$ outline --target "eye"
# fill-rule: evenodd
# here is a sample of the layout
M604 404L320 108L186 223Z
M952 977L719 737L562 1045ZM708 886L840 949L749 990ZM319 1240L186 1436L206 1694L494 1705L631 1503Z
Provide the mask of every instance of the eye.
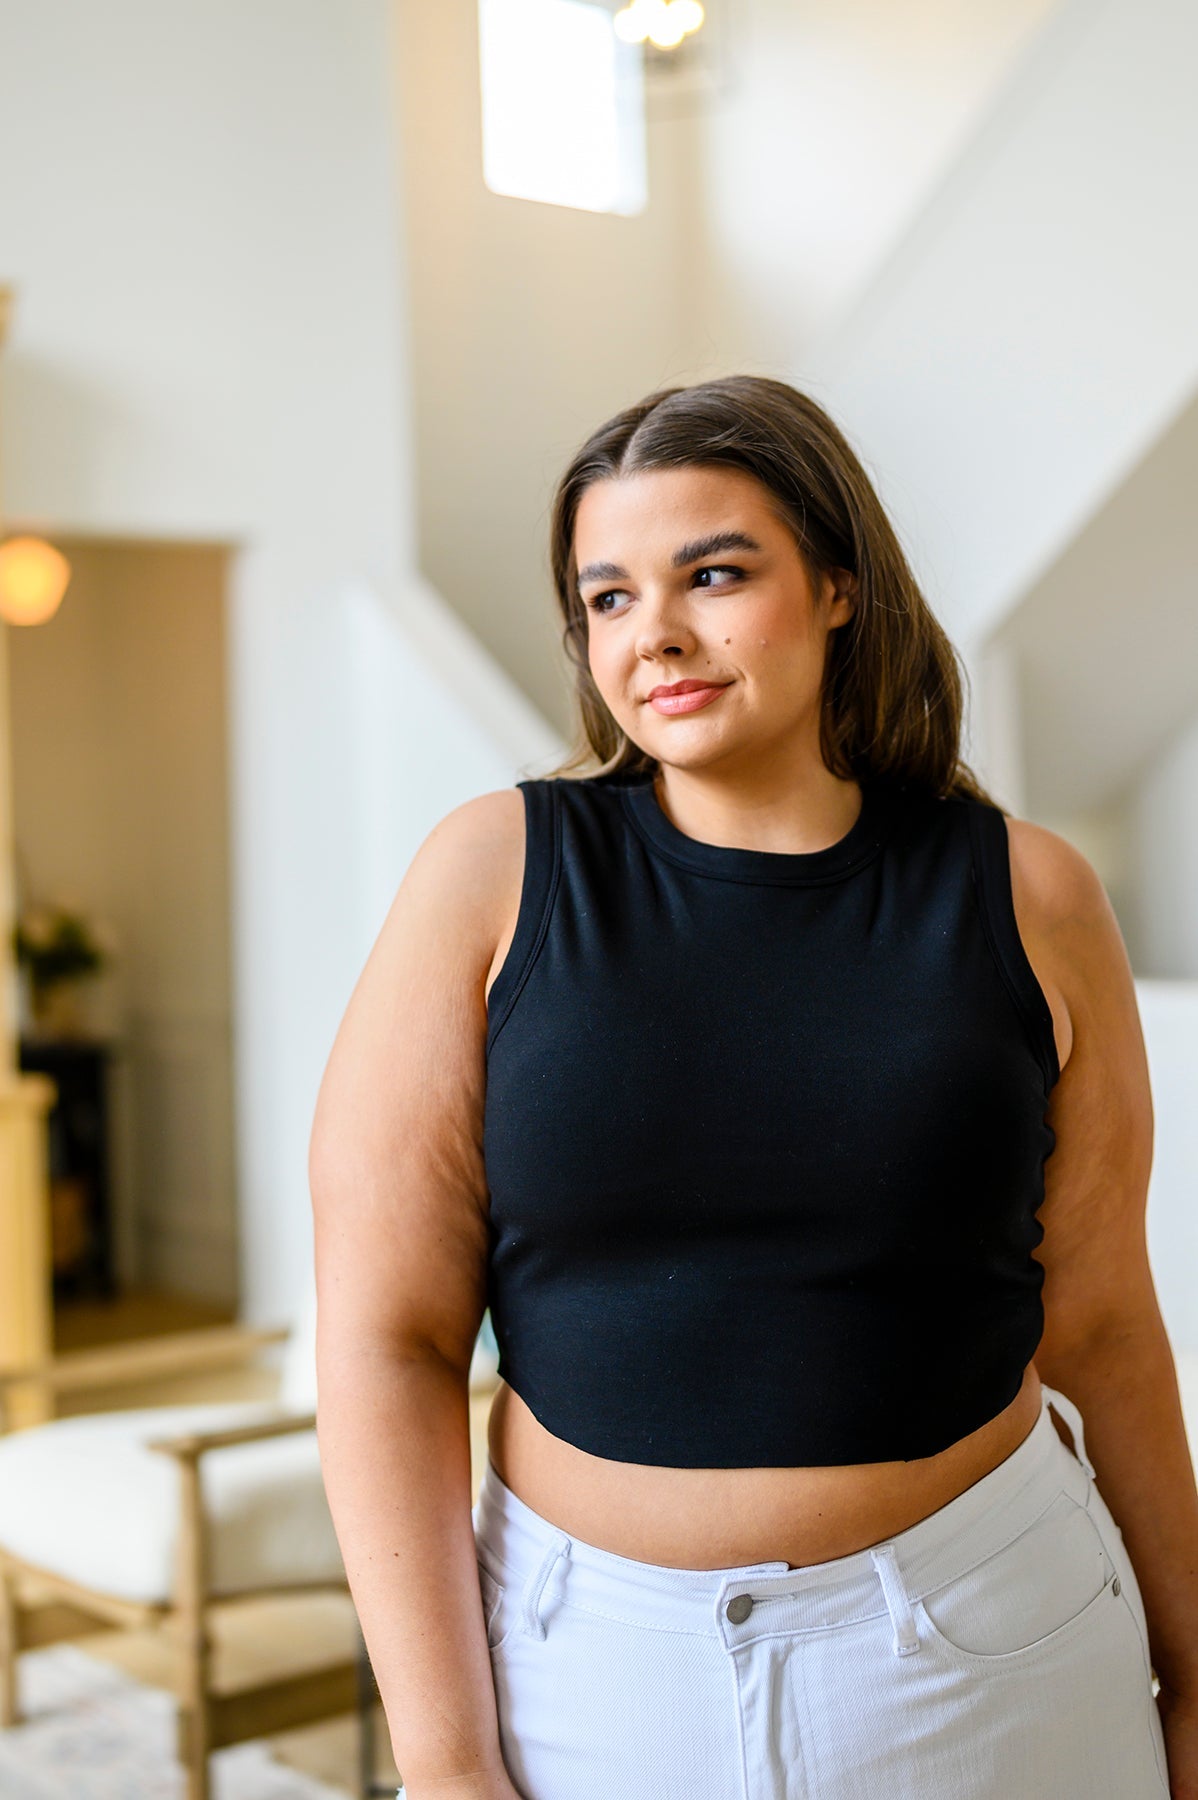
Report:
M744 570L738 567L730 566L704 566L695 571L696 581L701 576L722 573L730 574L738 579L743 576Z
M699 577L720 574L727 574L739 579L743 577L745 572L742 568L729 565L706 565L695 570L693 578L697 583ZM602 616L608 616L610 609L606 606L607 601L619 598L620 590L610 590L593 597L585 603L588 608Z

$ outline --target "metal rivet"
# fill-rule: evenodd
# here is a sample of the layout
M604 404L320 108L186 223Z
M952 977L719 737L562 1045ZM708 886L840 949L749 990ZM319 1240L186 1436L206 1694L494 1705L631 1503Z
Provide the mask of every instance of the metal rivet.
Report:
M1117 1596L1121 1593L1121 1581L1117 1574L1112 1583L1112 1593Z
M743 1623L750 1615L753 1605L752 1597L746 1593L735 1596L728 1601L726 1608L726 1616L732 1623L737 1624Z

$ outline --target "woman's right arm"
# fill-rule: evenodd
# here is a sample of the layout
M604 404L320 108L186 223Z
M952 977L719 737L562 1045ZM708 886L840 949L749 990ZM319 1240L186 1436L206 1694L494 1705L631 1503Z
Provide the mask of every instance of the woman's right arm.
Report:
M485 982L500 935L499 904L511 892L513 847L523 856L522 798L516 789L481 796L453 810L426 838L409 867L348 1004L323 1075L312 1130L308 1165L314 1214L317 1303L318 1436L324 1480L350 1586L380 1691L407 1800L517 1800L502 1763L472 1524L468 1376L486 1298L487 1192L482 1146L486 1025Z

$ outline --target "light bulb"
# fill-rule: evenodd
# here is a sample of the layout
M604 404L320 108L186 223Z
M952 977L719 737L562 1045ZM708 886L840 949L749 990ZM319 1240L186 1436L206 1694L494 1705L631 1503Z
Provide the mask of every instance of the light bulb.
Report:
M12 625L36 625L46 622L57 611L70 578L70 567L65 557L45 540L27 536L14 538L0 546L0 618Z
M667 49L674 48L680 43L685 32L677 5L670 0L652 0L652 16L649 28L649 39L657 48Z
M643 20L646 33L650 40L656 42L659 34L669 35L672 29L670 0L633 0L634 5Z
M668 49L676 47L685 35L698 29L704 21L704 10L698 0L631 0L614 15L613 23L617 36L624 42L639 43L649 39L657 48Z

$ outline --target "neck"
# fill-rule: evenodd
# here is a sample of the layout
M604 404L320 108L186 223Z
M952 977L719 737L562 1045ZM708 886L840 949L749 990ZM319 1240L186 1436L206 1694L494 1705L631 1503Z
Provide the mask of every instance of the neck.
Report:
M837 777L824 767L810 780L779 781L776 777L756 788L659 767L653 777L653 789L662 812L681 831L696 838L740 848L803 854L824 849L844 838L858 819L865 798L859 781Z

